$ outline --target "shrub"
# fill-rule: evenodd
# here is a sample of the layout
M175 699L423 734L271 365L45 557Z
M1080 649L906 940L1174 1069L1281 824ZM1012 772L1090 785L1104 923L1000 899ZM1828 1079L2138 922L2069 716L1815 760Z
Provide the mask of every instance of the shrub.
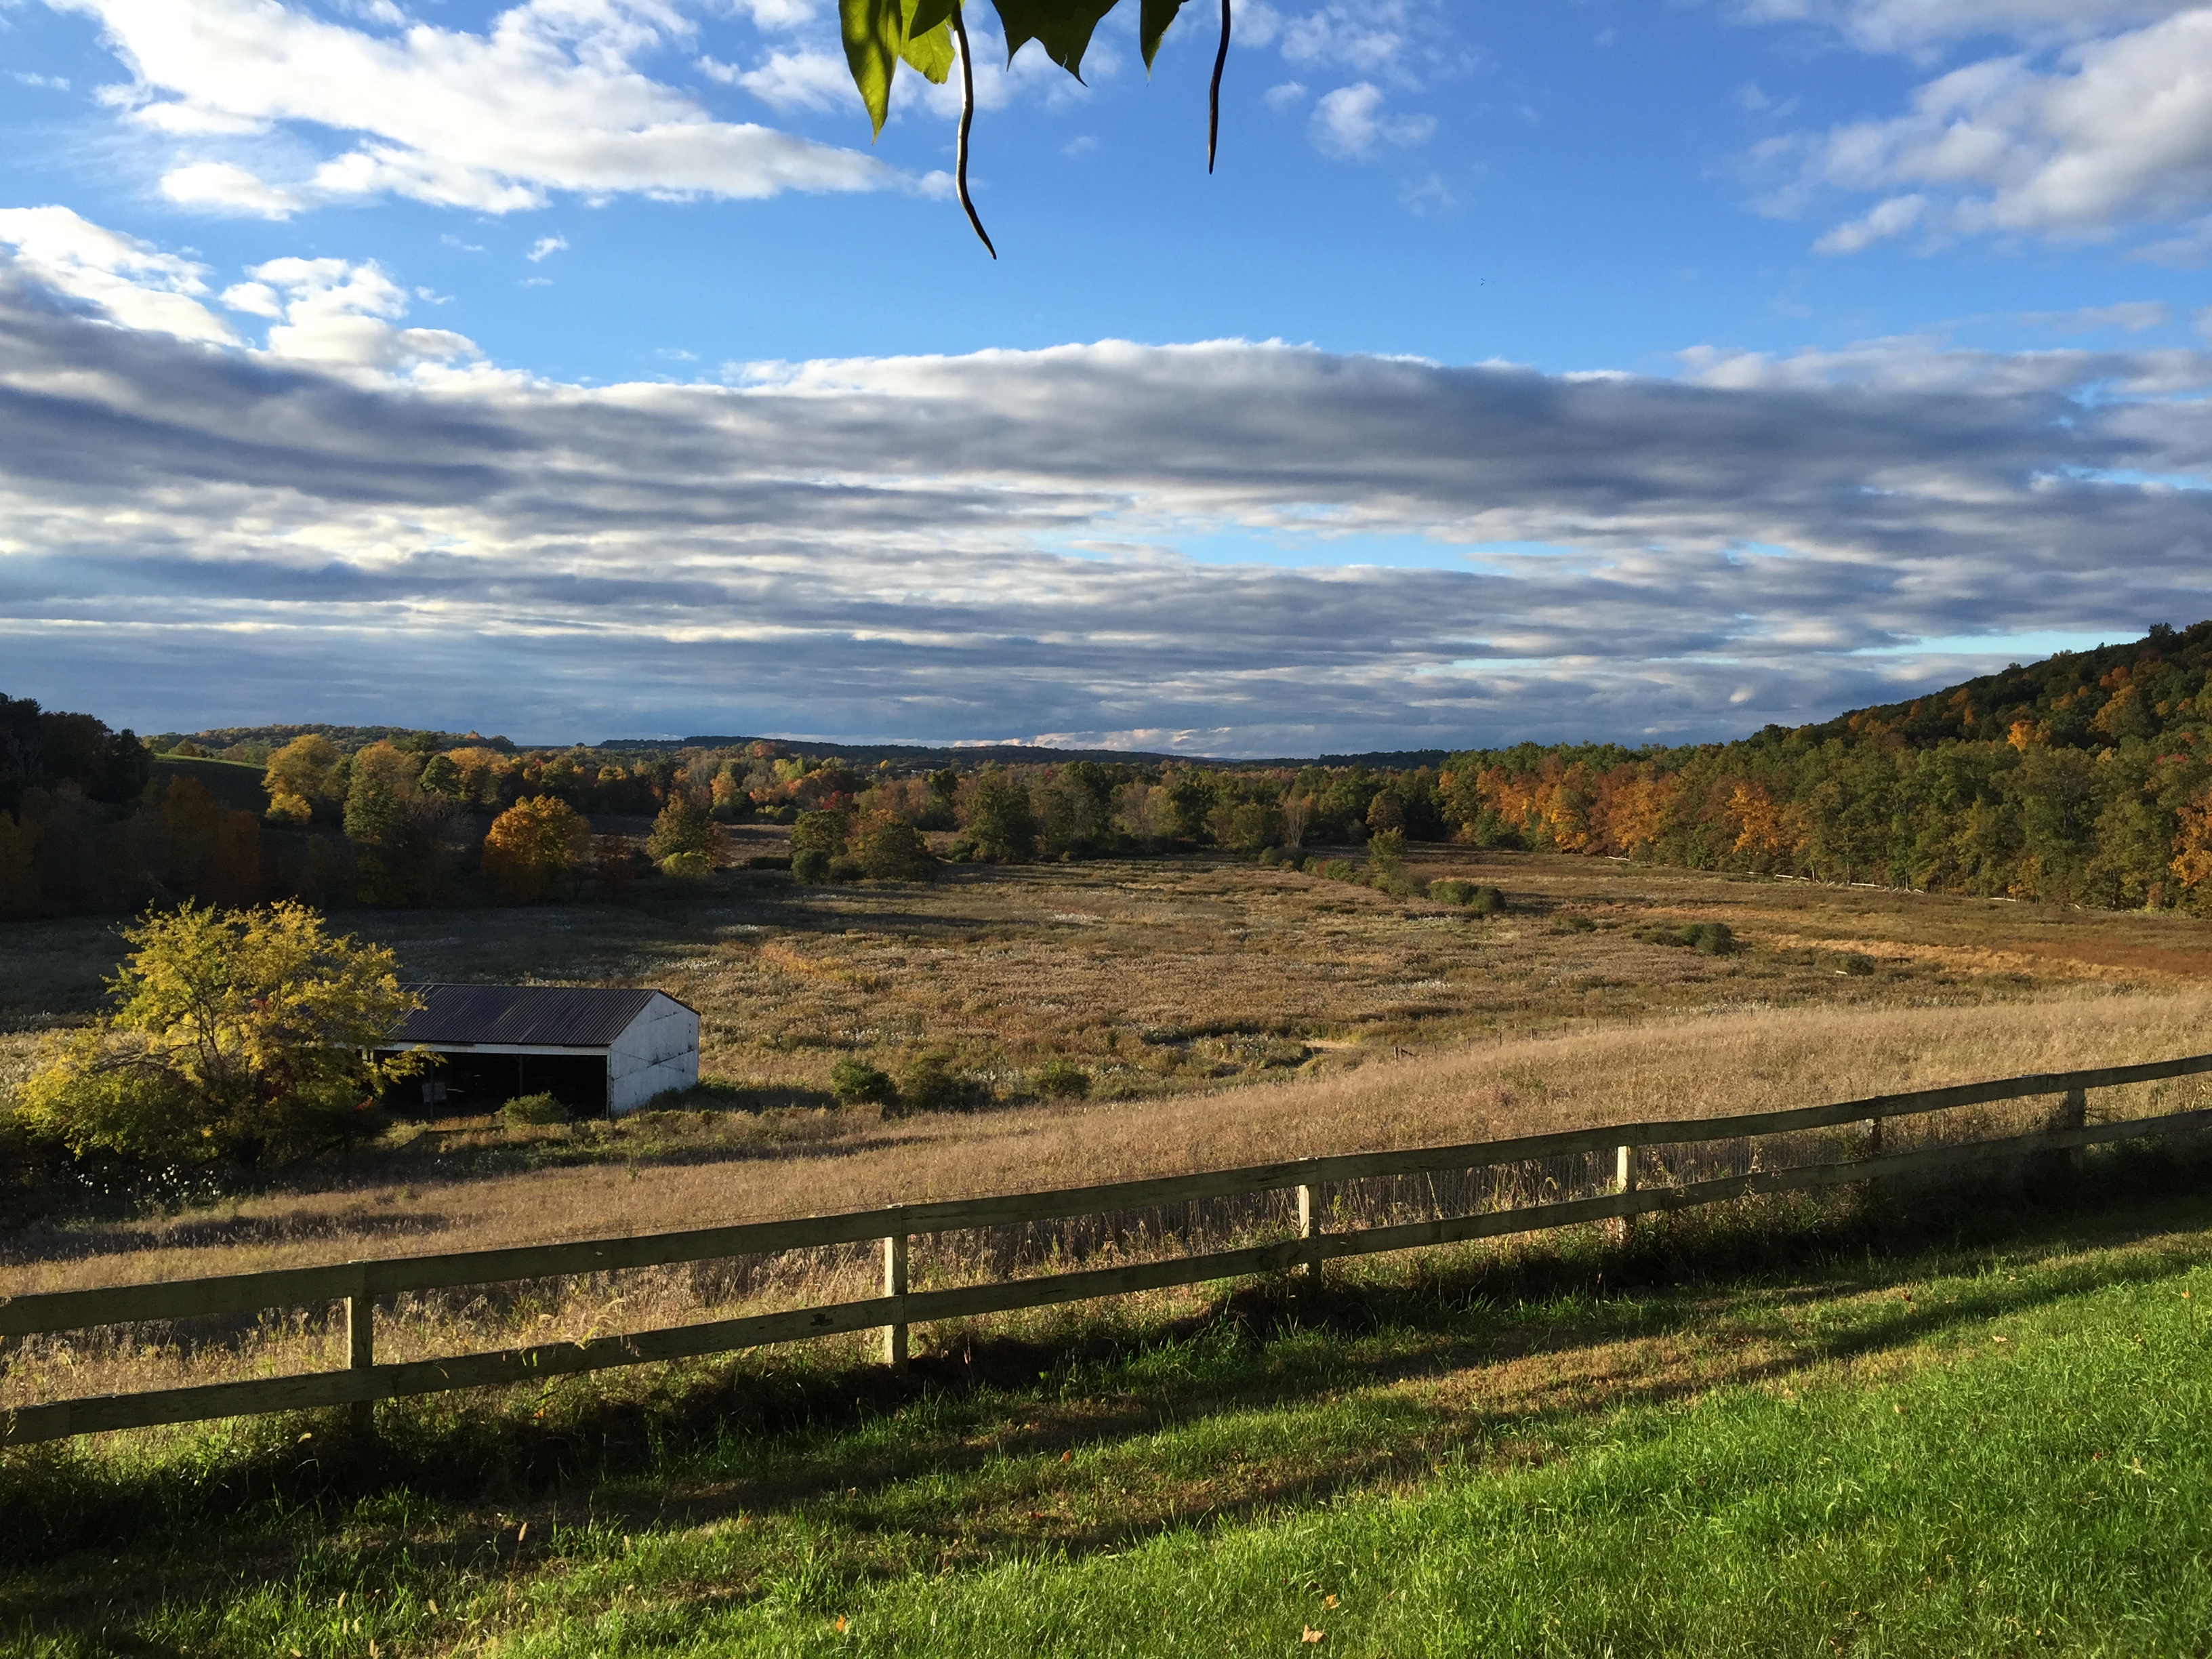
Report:
M1860 952L1850 952L1843 956L1843 972L1851 976L1867 976L1875 973L1877 964L1873 957Z
M664 876L683 880L702 882L712 878L714 867L712 857L702 852L691 851L674 854L660 860L658 866Z
M1565 914L1555 918L1553 924L1554 931L1561 933L1582 933L1595 931L1596 924L1589 916L1579 914Z
M793 874L800 882L813 884L823 883L830 878L832 860L830 853L817 848L807 848L794 853L791 857L790 866Z
M1382 830L1372 835L1368 842L1368 857L1370 867L1386 875L1395 875L1402 868L1406 840L1402 829L1395 827Z
M539 1092L509 1099L500 1109L500 1115L511 1126L541 1126L569 1122L572 1117L569 1109L549 1092Z
M1475 915L1490 915L1504 913L1508 907L1505 896L1500 889L1494 886L1477 886L1473 895L1468 902L1468 908Z
M872 817L862 826L856 839L855 852L860 872L872 879L922 880L933 873L936 862L918 830L912 823L888 813Z
M1039 1092L1049 1097L1079 1098L1089 1095L1092 1081L1091 1073L1073 1060L1065 1057L1055 1057L1040 1068L1035 1078Z
M897 1100L899 1090L889 1074L848 1054L840 1058L833 1067L831 1077L832 1091L841 1102L890 1106Z
M902 1108L912 1111L953 1111L963 1109L969 1102L971 1085L953 1069L949 1054L932 1052L921 1056L910 1066L898 1091Z
M1731 929L1724 923L1709 921L1686 924L1670 933L1662 930L1650 936L1654 941L1692 949L1703 955L1729 955L1737 948Z

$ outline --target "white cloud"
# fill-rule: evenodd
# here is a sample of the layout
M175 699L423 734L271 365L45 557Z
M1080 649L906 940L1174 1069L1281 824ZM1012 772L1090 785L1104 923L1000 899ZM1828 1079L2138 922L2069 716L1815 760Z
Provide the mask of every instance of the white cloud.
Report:
M203 161L170 170L161 179L162 193L179 204L282 219L299 210L302 204L296 193L267 185L246 168L227 162Z
M761 64L749 71L703 58L698 66L716 81L744 89L779 112L802 110L825 112L850 107L855 97L849 69L842 53L807 48L794 50L775 49Z
M2162 326L2172 319L2170 307L2161 301L2124 301L2101 307L2085 307L2068 312L2024 313L2021 321L2044 325L2061 333L2086 333L2116 329L2133 333Z
M530 263L538 264L556 252L566 250L569 246L565 238L556 235L550 235L538 239L525 257Z
M1838 227L1825 234L1815 244L1815 252L1832 254L1857 253L1875 243L1902 234L1921 222L1928 205L1927 198L1917 194L1893 198L1881 203L1859 219Z
M1279 114L1286 112L1304 101L1308 94L1308 88L1301 82L1291 81L1270 88L1262 96L1262 100L1270 110Z
M2160 20L2190 9L2197 0L1743 0L1737 13L1744 21L1758 22L1805 21L1833 27L1865 51L1917 54L1947 43L1990 35L2026 40L2084 38Z
M258 132L287 125L352 136L352 147L326 159L306 179L265 185L232 163L229 201L206 193L188 199L233 205L252 188L324 199L388 193L495 213L542 205L552 191L762 197L788 190L872 190L901 185L900 175L868 156L757 126L713 120L687 93L649 78L635 60L689 39L694 26L669 0L527 0L498 15L483 35L416 22L398 34L378 34L330 21L276 0L49 0L95 16L135 80L114 95L138 125L173 136ZM769 15L799 16L794 9L769 6Z
M0 210L0 243L13 247L16 268L58 294L90 303L112 321L126 328L167 333L185 340L228 343L236 341L234 332L197 300L206 292L205 267L86 221L65 206Z
M224 289L221 296L222 303L234 310L268 319L278 319L283 315L284 307L275 289L266 283L255 281L234 284Z
M269 330L268 349L274 356L342 368L388 369L478 355L472 341L449 331L398 328L393 325L407 310L407 295L374 261L356 264L341 259L287 258L264 263L249 272L256 282L230 292L250 294L263 313L283 319Z
M2030 235L2072 240L2106 238L2127 226L2198 214L2212 203L2212 9L2073 7L2068 14L2077 28L2148 11L2171 12L2129 32L2064 44L2046 59L2033 50L1974 61L1919 86L1906 114L1835 127L1809 148L1803 183L1883 195L1874 211L1832 231L1818 245L1826 252L1852 252L1915 226L1941 234ZM1991 22L2025 27L2039 7L1988 7Z
M1425 142L1434 131L1436 122L1429 116L1388 116L1382 112L1386 95L1373 83L1364 82L1328 92L1318 100L1310 121L1313 143L1326 154L1344 159L1362 159L1372 155L1381 143L1407 147Z

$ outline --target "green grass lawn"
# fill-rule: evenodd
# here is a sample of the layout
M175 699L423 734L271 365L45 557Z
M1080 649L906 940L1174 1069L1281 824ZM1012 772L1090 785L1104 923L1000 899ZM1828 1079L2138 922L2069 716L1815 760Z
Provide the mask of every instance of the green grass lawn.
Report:
M2200 1654L2212 1647L2212 1208L2202 1176L2119 1158L2065 1211L1986 1201L1803 1228L1781 1246L1773 1224L1651 1231L1623 1252L1579 1238L1505 1257L1468 1249L1377 1264L1311 1293L1284 1282L1008 1334L945 1333L906 1381L797 1352L519 1395L389 1407L373 1447L324 1418L219 1426L96 1449L9 1453L0 1479L0 1650L28 1653L683 1655L941 1654Z

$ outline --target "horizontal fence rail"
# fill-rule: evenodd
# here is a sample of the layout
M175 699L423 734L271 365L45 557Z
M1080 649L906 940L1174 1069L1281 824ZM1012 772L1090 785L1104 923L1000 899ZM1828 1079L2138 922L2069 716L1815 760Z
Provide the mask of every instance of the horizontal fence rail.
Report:
M1323 1261L1680 1210L1737 1199L2000 1164L2097 1145L2212 1130L2212 1108L2089 1124L2086 1091L2212 1073L2212 1054L2131 1065L1997 1079L1779 1111L1716 1118L1636 1122L1464 1145L1333 1156L1160 1178L647 1235L407 1257L0 1297L0 1339L334 1302L345 1305L349 1365L341 1370L60 1401L0 1410L0 1447L115 1430L337 1405L365 1416L377 1400L542 1379L881 1328L889 1363L904 1364L909 1326L1298 1268L1317 1273ZM880 1297L614 1335L391 1364L374 1360L374 1304L401 1294L881 1242L884 1293ZM1297 1237L1256 1246L942 1289L908 1288L909 1238L1279 1192L1296 1192ZM1315 1195L1328 1184L1511 1165L1595 1152L1616 1158L1612 1192L1383 1226L1324 1231ZM1664 1185L1638 1184L1638 1150L1769 1138L1850 1125L1866 1132L1863 1156ZM2062 1097L2045 1127L2029 1133L1905 1152L1881 1151L1882 1121L2045 1096Z

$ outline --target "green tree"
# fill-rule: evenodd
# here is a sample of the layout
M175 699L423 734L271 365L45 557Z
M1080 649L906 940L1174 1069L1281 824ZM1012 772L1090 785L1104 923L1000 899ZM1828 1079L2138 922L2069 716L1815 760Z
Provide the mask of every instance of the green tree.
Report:
M248 1164L287 1162L350 1138L386 1082L416 1070L416 1058L374 1054L416 1001L398 985L392 951L329 933L317 912L288 902L264 908L223 911L192 906L146 917L123 934L131 951L108 986L111 1004L89 1028L48 1041L21 1095L20 1110L33 1131L82 1156L94 1151L186 1164L231 1158Z
M655 820L647 844L649 853L657 862L687 854L702 854L711 860L720 844L720 832L706 802L688 790L672 789Z
M987 862L1017 863L1029 861L1035 854L1036 832L1029 793L1018 778L995 764L977 774L970 785L964 811L966 840L974 856Z

